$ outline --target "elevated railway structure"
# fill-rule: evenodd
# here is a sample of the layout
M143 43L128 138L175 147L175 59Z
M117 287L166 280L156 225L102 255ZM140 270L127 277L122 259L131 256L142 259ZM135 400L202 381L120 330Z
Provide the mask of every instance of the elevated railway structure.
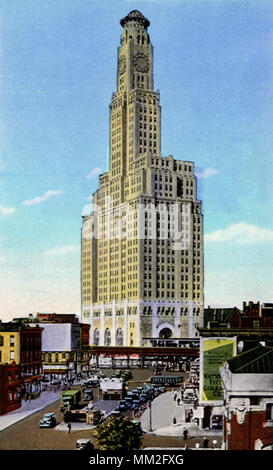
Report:
M199 357L199 347L189 347L191 346L183 347L174 346L156 347L139 347L117 346L90 346L89 352L93 359L93 364L99 367L102 358L108 358L109 367L116 368L118 363L125 363L128 369L133 364L143 368L149 364L156 367L163 365L168 369L180 364L181 365Z

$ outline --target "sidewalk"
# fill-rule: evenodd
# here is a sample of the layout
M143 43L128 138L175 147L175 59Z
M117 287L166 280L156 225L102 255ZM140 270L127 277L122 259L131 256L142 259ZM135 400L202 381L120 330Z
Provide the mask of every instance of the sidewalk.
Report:
M146 409L141 418L141 426L144 432L159 436L183 436L183 432L186 427L188 431L189 436L195 437L222 436L222 430L210 429L200 429L199 426L193 423L184 423L181 418L183 405L178 406L176 401L173 398L173 392L165 392L152 401L152 414L151 418L152 428L150 432L150 408ZM177 424L173 424L173 418L176 418Z
M0 417L0 431L1 431L32 414L44 408L54 402L60 399L60 392L48 391L43 391L39 397L30 401L26 401L22 400L22 406L16 410L9 413Z
M71 422L71 432L76 431L94 430L97 426L96 425L88 424L84 422ZM59 423L54 429L58 431L61 431L68 432L68 430L67 423L63 422Z

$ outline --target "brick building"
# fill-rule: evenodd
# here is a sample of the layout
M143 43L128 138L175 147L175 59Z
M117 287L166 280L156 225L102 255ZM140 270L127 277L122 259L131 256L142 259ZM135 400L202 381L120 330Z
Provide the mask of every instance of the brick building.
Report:
M20 366L14 362L10 364L0 364L0 415L2 415L13 411L21 406L21 370Z
M27 393L33 393L37 394L41 392L41 382L43 374L42 359L41 355L42 353L41 349L42 341L42 328L37 326L35 327L24 327L20 328L20 360L22 383L22 392L24 396Z
M67 381L74 378L79 374L88 372L90 355L89 350L89 336L90 324L79 323L78 319L75 314L38 313L30 325L33 326L37 325L43 328L42 339L42 355L44 378L50 381L55 380Z
M225 412L224 423L224 437L223 435L224 446L226 450L248 450L273 449L273 348L268 347L264 347L260 345L237 356L227 361L221 370L221 375L223 383Z
M9 322L5 323L0 323L0 364L8 366L4 372L3 368L2 375L3 379L2 384L5 388L5 377L9 377L8 381L10 385L13 381L13 372L8 370L12 363L20 368L20 377L21 395L22 397L27 393L39 394L41 390L42 369L41 350L41 344L42 328L37 326L31 327L26 324L18 322ZM16 393L18 392L17 387L17 378L16 381Z
M222 328L273 328L273 304L267 303L260 304L260 302L255 303L251 301L249 303L243 302L243 307L241 310L236 307L228 308L213 308L209 307L204 310L204 329L207 328L213 329Z

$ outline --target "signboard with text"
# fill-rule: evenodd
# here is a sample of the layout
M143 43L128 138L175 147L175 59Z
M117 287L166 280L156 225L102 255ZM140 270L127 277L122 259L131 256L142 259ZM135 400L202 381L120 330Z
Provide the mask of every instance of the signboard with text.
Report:
M221 337L217 338L200 338L200 402L205 405L206 404L221 404L223 395L221 378L220 373L220 369L225 361L230 359L236 355L236 337L230 338L224 338Z

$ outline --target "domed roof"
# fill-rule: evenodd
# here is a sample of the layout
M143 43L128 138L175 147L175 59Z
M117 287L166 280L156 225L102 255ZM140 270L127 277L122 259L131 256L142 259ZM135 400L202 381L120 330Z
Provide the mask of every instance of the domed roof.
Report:
M150 25L150 21L149 20L145 18L143 14L137 10L132 10L128 15L120 20L120 24L124 27L129 21L136 21L140 23L144 24L145 27L147 27Z

